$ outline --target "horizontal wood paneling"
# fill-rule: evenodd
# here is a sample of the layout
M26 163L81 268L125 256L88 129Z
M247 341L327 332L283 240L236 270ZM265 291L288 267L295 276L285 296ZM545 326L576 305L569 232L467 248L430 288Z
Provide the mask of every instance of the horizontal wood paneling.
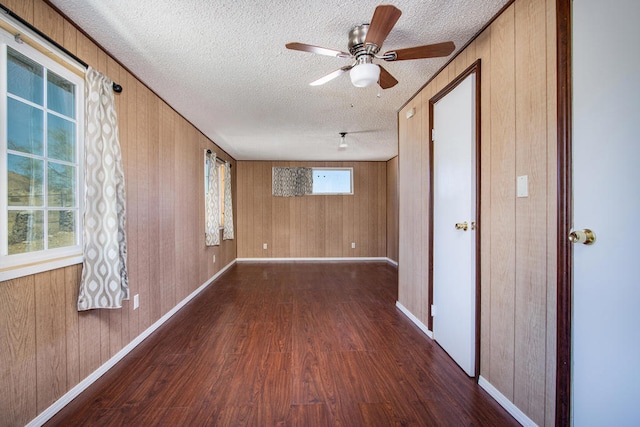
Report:
M131 295L140 294L140 308L134 311L130 300L119 310L96 310L78 313L76 308L81 264L0 283L0 370L3 386L0 390L0 410L3 426L20 426L27 423L125 346L218 271L236 258L236 240L225 241L218 247L207 248L204 244L204 181L203 150L212 149L221 158L235 164L233 159L203 135L148 88L42 0L9 0L2 3L83 60L121 84L124 89L116 98L127 193L128 261ZM236 167L232 167L232 193L236 192Z
M538 425L553 425L555 406L555 284L557 272L555 263L556 225L556 128L555 0L516 0L474 41L399 112L400 227L399 266L399 301L426 325L425 308L429 305L427 276L423 266L429 255L422 225L428 221L428 204L418 203L425 195L423 183L427 182L429 172L428 155L418 162L419 149L429 130L428 111L421 111L424 127L419 135L405 115L406 111L421 98L423 104L477 59L481 59L481 232L481 349L480 374ZM529 198L516 198L515 184L518 175L529 176Z
M293 162L239 161L238 166L238 258L356 257L385 257L387 253L386 230L386 162ZM354 195L337 195L294 197L273 197L271 187L273 166L344 167L354 167ZM356 249L351 248L351 242L356 242ZM262 249L265 242L268 249Z

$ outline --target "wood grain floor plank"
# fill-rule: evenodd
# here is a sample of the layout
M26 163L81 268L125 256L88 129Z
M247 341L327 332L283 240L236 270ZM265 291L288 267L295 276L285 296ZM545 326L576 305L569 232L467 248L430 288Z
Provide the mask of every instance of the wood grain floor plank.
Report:
M430 340L395 307L397 296L397 270L384 263L242 263L235 265L53 418L47 426L89 425L95 426L145 425L262 426L378 426L471 425L513 426L518 424L447 356L436 343Z

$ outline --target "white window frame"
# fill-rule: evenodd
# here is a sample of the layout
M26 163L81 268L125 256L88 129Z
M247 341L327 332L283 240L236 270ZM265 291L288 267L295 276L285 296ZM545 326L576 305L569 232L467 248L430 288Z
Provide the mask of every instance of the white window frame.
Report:
M0 161L0 281L11 279L80 263L83 261L83 231L84 181L84 78L80 75L85 70L71 61L54 47L29 30L12 21L7 17L2 17L2 27L12 27L29 39L29 43L39 43L34 48L25 42L20 43L15 40L14 36L2 28L0 31L0 92ZM75 102L76 142L74 164L76 168L76 202L77 213L75 227L76 243L72 246L8 255L8 201L7 162L8 156L7 133L7 46L17 51L72 83L76 86ZM45 217L44 232L44 239L47 239L47 221ZM44 211L48 209L45 192Z
M344 171L350 171L350 192L318 192L312 191L311 195L354 195L354 176L353 167L312 167L312 172L315 178L315 172L318 170Z

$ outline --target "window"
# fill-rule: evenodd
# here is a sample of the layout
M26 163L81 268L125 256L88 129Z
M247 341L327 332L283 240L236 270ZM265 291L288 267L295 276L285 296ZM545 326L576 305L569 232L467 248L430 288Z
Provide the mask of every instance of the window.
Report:
M318 195L327 194L353 194L353 168L313 168L313 190L312 194Z
M0 270L53 260L82 254L81 230L82 184L82 166L80 162L83 153L81 141L83 133L84 81L82 77L24 43L17 43L11 35L0 30L0 76L0 116L0 178L2 182L0 189Z

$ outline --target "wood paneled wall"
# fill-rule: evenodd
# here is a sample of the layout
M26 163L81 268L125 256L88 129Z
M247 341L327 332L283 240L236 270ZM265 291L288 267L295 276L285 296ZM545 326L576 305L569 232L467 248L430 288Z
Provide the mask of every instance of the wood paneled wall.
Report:
M480 374L538 425L554 425L555 402L556 266L556 77L555 0L516 0L482 33L399 112L399 174L400 198L399 301L427 326L428 288L428 243L429 133L428 103L430 99L477 59L481 59L481 232L481 351ZM516 178L521 175L529 176L529 198L516 198ZM406 114L413 107L417 113L408 120Z
M399 199L398 176L398 155L387 162L387 190L386 197L387 201L386 205L387 209L387 258L397 262L398 260L398 251L399 239L398 235L399 223L398 212L399 214Z
M386 162L295 162L240 161L236 164L238 168L238 203L237 234L239 258L304 258L327 257L385 257L387 252L386 231ZM273 166L286 167L353 167L354 195L325 195L297 197L272 197L272 170ZM356 242L356 249L351 248L351 242ZM262 249L265 242L268 249Z
M236 258L236 241L224 241L220 247L206 248L204 242L204 190L203 149L213 149L222 159L235 162L151 91L42 0L3 0L3 4L92 66L106 74L125 88L116 98L127 189L128 260L131 295L139 294L140 308L134 311L130 300L120 310L96 310L78 313L76 309L81 266L77 265L0 283L0 412L3 426L17 426L26 424L134 339L222 268ZM236 166L231 168L235 194Z

